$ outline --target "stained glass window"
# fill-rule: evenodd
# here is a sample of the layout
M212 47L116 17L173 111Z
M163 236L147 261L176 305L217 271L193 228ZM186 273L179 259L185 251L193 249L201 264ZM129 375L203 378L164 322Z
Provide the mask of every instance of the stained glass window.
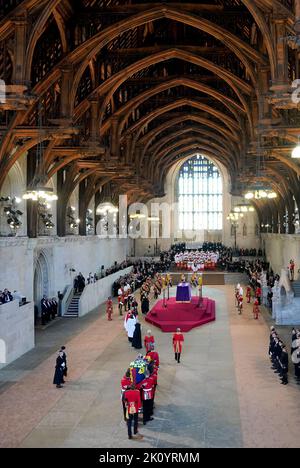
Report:
M184 163L179 172L178 187L179 217L179 230L221 230L223 226L223 186L221 174L216 166L210 161L201 155L197 155Z

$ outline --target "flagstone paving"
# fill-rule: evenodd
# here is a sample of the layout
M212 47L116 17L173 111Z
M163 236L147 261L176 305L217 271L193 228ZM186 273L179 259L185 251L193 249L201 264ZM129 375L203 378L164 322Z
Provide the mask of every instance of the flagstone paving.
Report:
M155 416L155 420L146 426L141 425L140 430L144 437L141 441L128 441L122 414L120 396L120 380L129 363L139 354L129 346L123 326L123 319L114 314L113 322L107 322L103 307L80 320L61 320L46 330L37 332L37 348L0 372L0 447L84 447L107 448L113 447L176 448L227 447L299 447L300 416L297 403L300 389L293 381L286 387L280 385L278 380L270 369L267 353L270 320L266 314L258 322L253 320L250 306L246 306L242 316L237 315L234 305L232 287L205 287L205 294L217 301L217 321L187 333L181 365L175 362L172 350L172 336L153 328L161 361ZM56 352L63 343L67 346L70 372L67 383L63 389L56 389L52 384ZM150 327L142 319L143 333Z

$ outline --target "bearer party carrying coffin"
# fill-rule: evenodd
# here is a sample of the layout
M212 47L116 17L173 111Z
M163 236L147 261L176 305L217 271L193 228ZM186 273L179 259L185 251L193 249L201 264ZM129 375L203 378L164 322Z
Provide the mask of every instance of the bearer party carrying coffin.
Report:
M150 368L149 370L150 364L150 359L146 357L139 356L135 361L131 362L129 367L131 380L134 385L138 385L149 376Z

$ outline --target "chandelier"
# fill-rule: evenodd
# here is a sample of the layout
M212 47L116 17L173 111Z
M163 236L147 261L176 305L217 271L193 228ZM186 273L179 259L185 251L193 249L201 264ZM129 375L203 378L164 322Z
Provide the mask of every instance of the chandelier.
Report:
M246 213L255 212L255 208L253 206L246 204L240 204L236 206L235 206L233 211L235 212L233 213Z
M228 216L227 219L229 221L234 222L232 223L239 222L237 221L241 218L244 218L244 213L233 211L231 211Z
M36 163L35 174L32 181L29 185L26 192L22 198L26 200L38 201L42 203L52 202L58 200L58 196L54 192L52 188L47 187L48 178L45 173L45 169L43 163L43 155L44 151L42 139L37 143L36 158ZM38 108L38 112L39 118L38 123L40 134L42 130L42 122L41 105L40 101Z
M266 169L265 164L264 154L261 148L260 138L257 144L256 172L255 177L255 182L250 185L244 196L246 200L274 199L277 198L277 193L272 189L270 185L263 182L263 177Z
M273 199L277 198L277 193L267 186L259 183L256 183L251 186L250 186L248 190L245 194L245 199L247 200L251 200L256 199L254 200L267 199Z
M291 156L294 159L299 159L300 157L300 136L298 136L298 142L297 146L293 149Z
M146 215L144 214L138 213L134 213L136 214L130 214L129 216L130 220L135 221L139 221L145 219L146 219Z
M58 200L58 196L54 193L53 189L46 187L43 185L39 185L36 180L35 178L32 184L31 183L32 188L29 187L25 194L21 197L25 200L39 201L46 202L51 202L56 201Z
M102 215L113 214L117 214L119 211L120 210L111 203L109 202L101 205L97 210L97 214Z

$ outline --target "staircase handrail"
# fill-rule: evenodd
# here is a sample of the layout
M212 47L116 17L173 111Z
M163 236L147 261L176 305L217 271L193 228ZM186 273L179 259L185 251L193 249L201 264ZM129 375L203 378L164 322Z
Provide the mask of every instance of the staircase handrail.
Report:
M69 285L68 287L67 285L66 291L64 297L62 301L61 308L61 313L62 317L65 315L68 310L69 307L74 295L74 290L73 285Z

